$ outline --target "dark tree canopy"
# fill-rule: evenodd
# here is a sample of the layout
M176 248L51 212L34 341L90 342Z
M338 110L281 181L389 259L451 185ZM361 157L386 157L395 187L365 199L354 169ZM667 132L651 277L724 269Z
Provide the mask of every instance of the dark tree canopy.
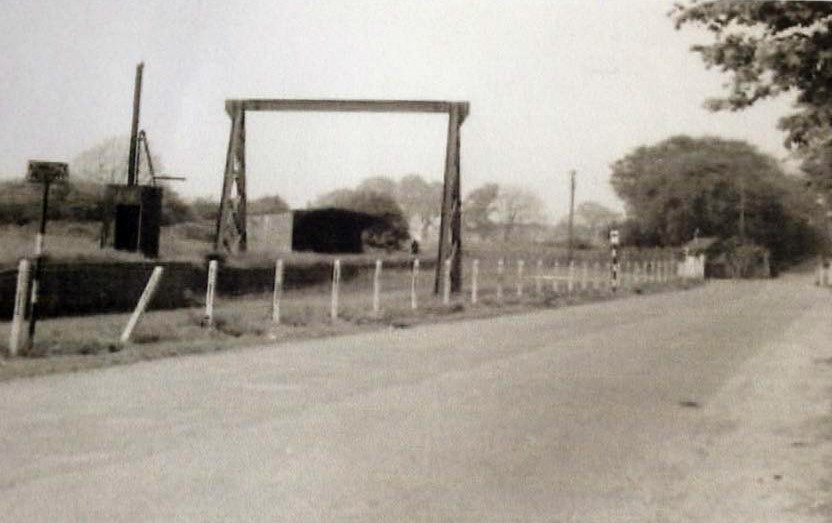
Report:
M741 236L770 249L777 260L782 262L798 259L814 250L817 240L816 230L810 226L817 213L811 198L807 198L804 184L784 175L776 160L757 151L753 146L741 141L677 136L651 146L640 147L612 165L612 186L627 207L628 222L626 229L631 241L648 245L679 245L691 239L698 230L699 235L726 238ZM744 231L741 225L740 215L744 215Z
M729 91L725 97L708 101L709 107L715 110L725 109L738 110L751 106L759 100L790 92L796 94L796 111L781 120L780 127L787 132L787 145L803 149L831 143L832 137L832 2L719 0L694 1L686 5L677 4L672 12L677 28L687 25L703 26L713 33L715 40L712 44L694 46L693 50L701 55L707 67L717 67L732 76Z

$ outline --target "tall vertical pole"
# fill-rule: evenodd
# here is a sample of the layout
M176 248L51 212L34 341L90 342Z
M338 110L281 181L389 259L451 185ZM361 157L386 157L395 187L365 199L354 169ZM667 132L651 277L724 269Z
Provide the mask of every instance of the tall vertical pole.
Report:
M456 292L461 291L461 265L462 261L461 230L461 208L460 167L459 163L460 147L459 134L463 116L459 105L453 105L449 111L443 195L440 228L439 246L434 291L437 295L442 287L441 283L444 276L444 264L446 260L452 260L451 275L451 291Z
M575 170L570 170L570 201L568 225L568 247L567 262L571 262L573 259L573 233L574 211L574 201L576 181L576 174Z
M39 231L36 236L35 247L35 262L32 281L29 305L29 317L27 345L27 352L30 352L33 346L37 320L39 316L39 305L38 301L39 289L43 263L43 247L46 228L47 214L50 183L49 179L46 179L43 184L43 193Z
M138 64L135 75L133 99L133 106L131 130L128 164L128 177L127 184L132 186L137 184L138 164L137 165L138 149L138 132L141 100L142 78L144 62Z

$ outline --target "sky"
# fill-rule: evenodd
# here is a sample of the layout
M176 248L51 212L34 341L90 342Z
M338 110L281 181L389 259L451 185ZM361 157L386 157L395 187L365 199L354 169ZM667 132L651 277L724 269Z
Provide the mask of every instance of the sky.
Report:
M623 208L609 184L610 165L638 146L652 144L677 134L744 139L780 159L788 155L775 122L791 109L788 100L775 100L739 113L711 113L702 107L706 97L721 95L727 76L706 69L690 45L710 42L710 35L692 28L676 31L667 15L672 2L660 0L283 0L226 1L0 0L0 180L23 177L28 159L66 161L111 136L129 134L135 66L144 60L141 126L146 130L153 154L162 158L165 174L187 177L173 187L186 197L219 197L230 126L223 104L226 98L360 98L468 101L472 110L461 131L461 165L463 194L487 182L526 186L541 197L552 220L568 212L568 171L577 170L576 202L594 200L619 210ZM368 176L400 177L415 172L430 180L443 179L447 115L392 114L290 113L250 113L247 118L247 179L249 198L278 193L294 207L302 207L326 191L355 185Z

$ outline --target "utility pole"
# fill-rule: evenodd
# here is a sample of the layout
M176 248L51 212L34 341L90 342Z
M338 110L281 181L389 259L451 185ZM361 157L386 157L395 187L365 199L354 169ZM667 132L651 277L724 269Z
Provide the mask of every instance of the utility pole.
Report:
M138 133L142 83L142 76L144 63L142 62L137 65L134 85L133 108L131 130L128 164L128 176L127 185L133 186L137 184L138 167L137 163L138 151Z
M576 174L575 170L570 170L570 203L568 225L568 251L567 264L573 260L573 231L574 209L574 201L576 181Z

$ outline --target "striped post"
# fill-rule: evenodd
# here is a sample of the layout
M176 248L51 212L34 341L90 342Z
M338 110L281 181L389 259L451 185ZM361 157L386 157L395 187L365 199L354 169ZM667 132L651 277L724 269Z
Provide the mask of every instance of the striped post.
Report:
M282 259L276 259L274 280L272 306L272 322L275 324L280 324L281 320L281 308L280 303L282 298L284 282L284 263Z
M29 281L30 267L30 262L26 259L22 259L19 263L18 273L12 321L9 342L9 356L13 357L16 356L20 347L20 338L26 307L26 300Z

